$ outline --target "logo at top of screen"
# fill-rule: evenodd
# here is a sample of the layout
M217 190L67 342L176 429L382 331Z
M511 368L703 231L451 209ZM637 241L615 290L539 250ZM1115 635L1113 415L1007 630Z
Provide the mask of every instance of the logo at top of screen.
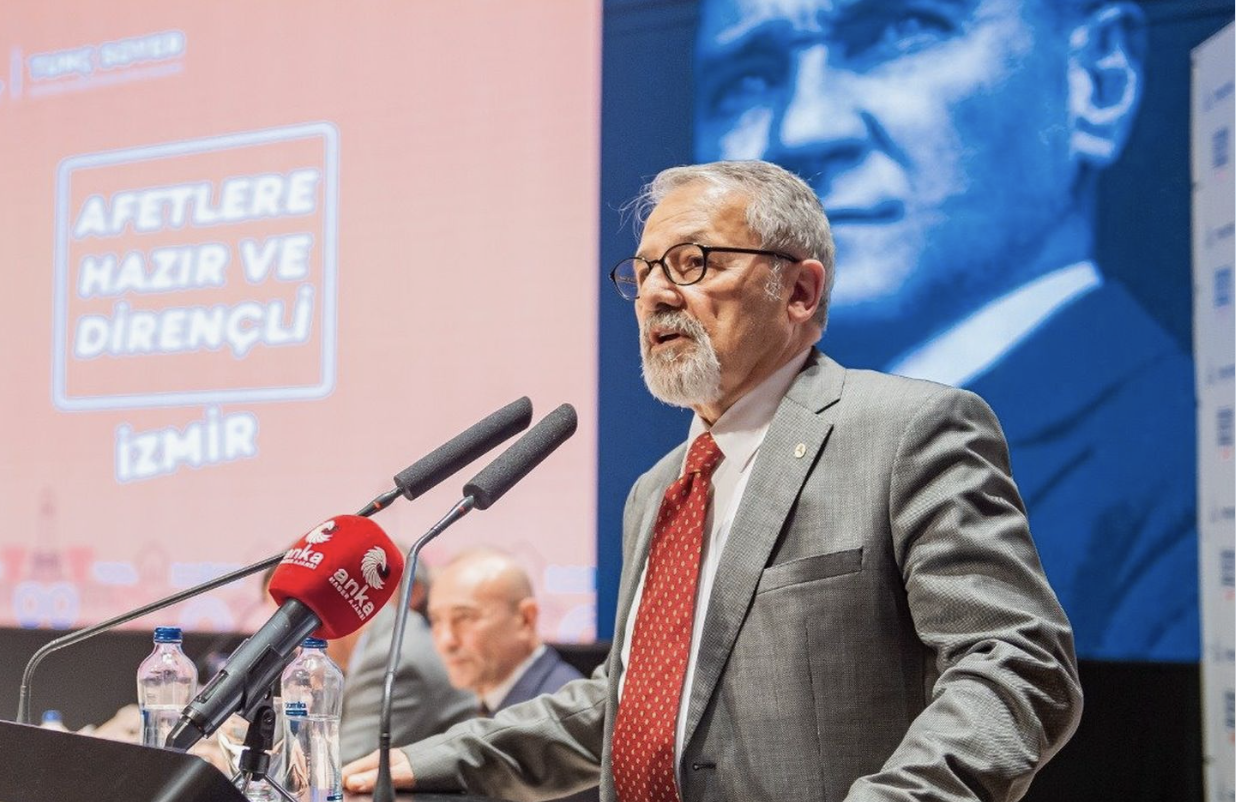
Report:
M329 541L338 525L333 518L317 526L303 537L304 545L295 547L286 552L281 564L288 564L306 568L316 570L323 560L323 554L312 547L316 545L320 545Z
M368 596L369 591L374 590L381 591L390 575L386 551L379 546L372 546L362 557L360 563L361 580L354 578L346 568L340 567L332 575L329 581L361 619L368 619L376 611L376 605Z

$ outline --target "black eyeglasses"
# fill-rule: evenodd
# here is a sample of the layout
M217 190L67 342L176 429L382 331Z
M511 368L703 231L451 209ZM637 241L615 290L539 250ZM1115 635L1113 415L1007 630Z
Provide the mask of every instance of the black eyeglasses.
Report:
M692 285L702 280L707 271L709 256L714 253L733 253L769 256L793 262L801 261L795 257L781 252L759 249L705 246L694 243L680 243L669 248L661 258L651 260L640 257L631 257L623 260L613 267L609 275L617 290L624 299L634 301L639 295L639 289L654 267L659 265L672 283L679 286Z

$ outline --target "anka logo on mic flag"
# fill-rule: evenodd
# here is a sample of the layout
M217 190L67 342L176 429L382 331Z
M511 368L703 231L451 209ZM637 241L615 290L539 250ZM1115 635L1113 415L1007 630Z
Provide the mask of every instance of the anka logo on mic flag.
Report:
M323 553L313 549L313 546L329 542L330 538L336 527L335 519L330 519L309 532L303 538L303 545L297 545L287 551L280 565L291 564L312 570L316 570L323 560Z
M345 568L338 568L331 577L330 583L364 621L368 619L377 611L374 605L375 598L369 595L369 591L381 591L384 586L384 578L390 575L385 550L376 546L365 553L361 560L360 571L363 581L358 580L351 576Z
M311 544L319 544L328 542L336 527L334 520L332 519L325 522L309 532L305 537L306 541Z
M367 584L378 590L382 589L384 580L389 574L385 552L379 547L374 547L362 558L361 569Z
M271 581L270 594L280 605L288 598L297 599L312 610L321 623L313 636L328 639L341 637L359 628L383 607L397 588L404 566L402 553L377 524L367 518L341 514L308 531L285 555Z

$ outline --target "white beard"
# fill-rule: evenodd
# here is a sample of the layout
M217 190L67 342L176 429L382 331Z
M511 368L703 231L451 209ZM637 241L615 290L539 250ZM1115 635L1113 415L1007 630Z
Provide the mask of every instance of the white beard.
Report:
M669 405L688 408L712 403L719 399L721 392L721 367L715 350L708 335L699 322L682 312L665 311L653 314L641 323L640 334L643 379L651 394L659 400ZM652 328L669 329L678 333L691 343L661 349L653 354L647 331Z

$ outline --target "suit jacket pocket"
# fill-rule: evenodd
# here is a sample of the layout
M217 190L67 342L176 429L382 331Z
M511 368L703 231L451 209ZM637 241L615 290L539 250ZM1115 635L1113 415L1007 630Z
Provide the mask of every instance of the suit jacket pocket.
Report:
M764 570L757 588L757 594L807 582L857 572L862 568L862 547L853 549L816 555L770 566Z

